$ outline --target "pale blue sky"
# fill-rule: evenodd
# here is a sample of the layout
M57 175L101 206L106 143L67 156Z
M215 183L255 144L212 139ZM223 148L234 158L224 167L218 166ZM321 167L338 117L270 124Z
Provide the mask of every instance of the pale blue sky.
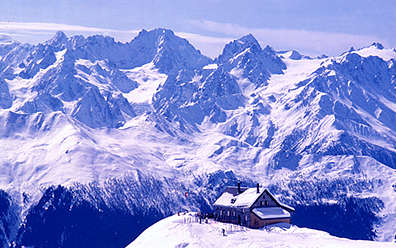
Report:
M85 30L81 27L95 27L106 31L105 33L116 36L122 36L119 40L127 40L136 33L126 33L127 30L138 30L144 28L166 27L176 31L190 34L185 37L193 39L192 43L200 48L202 52L213 56L217 53L222 45L229 40L250 32L263 44L269 44L277 49L288 49L293 48L309 54L317 54L324 53L335 55L352 46L360 47L375 41L383 42L386 47L396 47L396 0L334 0L330 1L308 0L247 0L243 1L225 0L176 0L166 1L152 0L138 1L114 0L110 1L98 0L6 0L0 2L0 33L10 33L18 40L36 42L47 38L54 33L54 29L63 29L63 26L54 26L40 30L39 26L30 24L20 25L14 30L16 23L45 23L68 24L67 33L95 33L95 30ZM81 26L74 31L72 26Z

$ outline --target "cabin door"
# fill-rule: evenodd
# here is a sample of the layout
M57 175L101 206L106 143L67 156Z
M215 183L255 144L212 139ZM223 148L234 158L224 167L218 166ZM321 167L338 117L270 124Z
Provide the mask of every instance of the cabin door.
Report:
M238 225L241 225L241 217L242 216L238 215Z

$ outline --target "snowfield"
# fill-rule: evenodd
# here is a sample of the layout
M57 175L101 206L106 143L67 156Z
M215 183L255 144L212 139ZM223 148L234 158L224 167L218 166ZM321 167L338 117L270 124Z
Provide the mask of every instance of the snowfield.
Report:
M325 232L306 228L300 228L294 225L282 224L275 224L262 229L251 229L231 224L222 223L211 220L207 223L203 220L201 225L193 213L182 215L175 215L164 219L158 222L143 232L137 239L127 246L127 248L160 248L201 248L214 247L219 248L223 247L256 248L377 248L396 247L396 245L391 243L355 240L351 240L332 236ZM226 230L223 237L222 229Z

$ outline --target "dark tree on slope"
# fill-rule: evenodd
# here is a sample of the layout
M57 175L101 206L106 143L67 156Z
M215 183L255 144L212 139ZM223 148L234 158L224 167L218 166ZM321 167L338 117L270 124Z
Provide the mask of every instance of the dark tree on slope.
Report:
M5 192L1 190L0 191L0 247L9 247L10 243L11 243L13 238L14 238L16 226L19 219L18 218L16 211L15 203L13 202L11 197Z
M363 199L357 198L346 198L344 201L336 204L330 204L320 203L306 206L304 205L299 205L295 206L296 211L292 218L292 222L298 226L327 231L332 235L340 237L345 237L351 239L357 239L372 240L377 236L373 228L373 224L379 224L380 220L376 215L376 212L383 207L383 202L376 198L367 198Z
M162 217L163 216L154 209L145 210L145 214L136 213L132 214L121 207L119 208L109 208L108 206L100 204L96 206L86 200L76 198L74 194L69 190L61 186L48 188L39 203L30 210L23 225L18 234L17 247L27 246L40 247L112 247L124 247L132 241L142 230Z
M282 186L274 185L269 186L271 191L282 196L288 196L290 191L294 193L291 199L280 199L290 204L296 209L292 216L292 223L300 227L306 227L325 231L333 235L346 238L355 239L373 240L376 236L374 229L374 225L381 223L381 218L376 215L384 207L384 203L376 197L360 198L348 196L345 192L356 192L360 193L371 190L383 183L379 180L365 180L349 178L330 179L315 181L292 180L287 185L288 189L286 191Z

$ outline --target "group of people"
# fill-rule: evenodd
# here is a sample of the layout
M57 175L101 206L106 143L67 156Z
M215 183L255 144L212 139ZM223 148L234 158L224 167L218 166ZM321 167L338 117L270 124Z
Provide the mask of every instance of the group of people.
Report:
M204 220L204 223L208 224L209 223L209 219L210 215L208 214L203 214L199 212L192 215L190 213L190 217L187 221L183 221L186 223L190 223L195 221L197 223L199 222L201 225ZM185 215L189 212L187 211L178 211L177 214L178 216ZM190 218L193 217L193 219Z
M207 214L203 214L199 212L197 214L196 212L196 217L199 218L199 222L201 225L203 220L204 220L206 224L207 222L208 224L209 215Z

